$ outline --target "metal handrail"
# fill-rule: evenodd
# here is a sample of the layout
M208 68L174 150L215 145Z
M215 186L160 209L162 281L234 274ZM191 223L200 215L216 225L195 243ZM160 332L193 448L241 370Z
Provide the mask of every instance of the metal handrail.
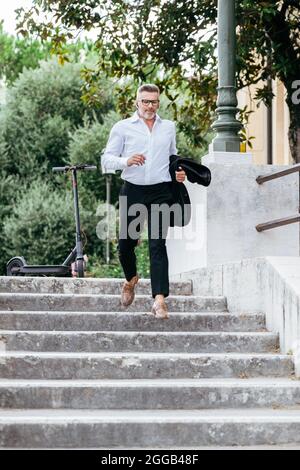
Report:
M299 208L299 214L284 218L274 220L264 223L256 225L256 231L260 232L274 228L290 224L300 222L300 206ZM299 192L300 190L300 164L298 164L288 169L276 172L263 176L261 175L256 178L257 184L262 184L268 181L275 179L294 173L299 172ZM300 198L300 192L299 195Z
M272 173L268 174L270 175L258 176L256 179L256 180L258 184L262 184L267 181L269 181L273 179L279 178L286 175L297 172L300 172L300 164L296 165L294 165L294 166L288 169Z
M300 222L300 214L297 215L285 218L275 220L262 224L258 224L255 229L259 232L266 230L267 230L281 226L290 224L298 222Z

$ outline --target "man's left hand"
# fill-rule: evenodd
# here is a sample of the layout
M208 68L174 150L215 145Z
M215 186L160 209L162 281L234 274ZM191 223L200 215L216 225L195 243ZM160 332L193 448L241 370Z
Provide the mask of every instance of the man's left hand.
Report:
M184 170L183 171L181 167L179 167L179 171L174 172L176 173L176 181L179 182L184 182L186 177L186 174Z

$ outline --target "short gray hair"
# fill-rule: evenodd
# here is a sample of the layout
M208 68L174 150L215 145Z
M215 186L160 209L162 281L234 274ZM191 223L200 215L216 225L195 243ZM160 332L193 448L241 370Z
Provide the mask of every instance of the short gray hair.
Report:
M158 93L159 96L160 94L160 90L158 86L154 84L145 84L141 86L138 88L137 95L138 98L139 94L145 91L145 92Z

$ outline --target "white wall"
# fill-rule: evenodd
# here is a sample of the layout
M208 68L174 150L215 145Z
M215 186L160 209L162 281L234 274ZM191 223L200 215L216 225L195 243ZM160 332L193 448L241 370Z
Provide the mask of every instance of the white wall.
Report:
M265 222L298 214L299 208L299 175L296 173L258 185L256 181L257 176L272 173L290 166L258 165L243 163L219 163L215 162L206 163L212 174L211 185L207 188L194 184L187 184L192 204L192 220L188 226L182 229L170 230L167 246L169 257L169 271L171 275L203 267L251 258L269 256L299 256L299 223L293 224L257 233L256 225ZM175 232L182 235L180 241L172 238ZM239 154L239 158L244 158L243 154Z

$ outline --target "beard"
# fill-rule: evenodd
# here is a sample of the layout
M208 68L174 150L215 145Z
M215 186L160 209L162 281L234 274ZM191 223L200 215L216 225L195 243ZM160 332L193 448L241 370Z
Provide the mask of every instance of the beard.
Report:
M156 113L154 112L156 111L143 111L145 112L141 113L141 117L145 118L146 119L152 119L154 118Z

